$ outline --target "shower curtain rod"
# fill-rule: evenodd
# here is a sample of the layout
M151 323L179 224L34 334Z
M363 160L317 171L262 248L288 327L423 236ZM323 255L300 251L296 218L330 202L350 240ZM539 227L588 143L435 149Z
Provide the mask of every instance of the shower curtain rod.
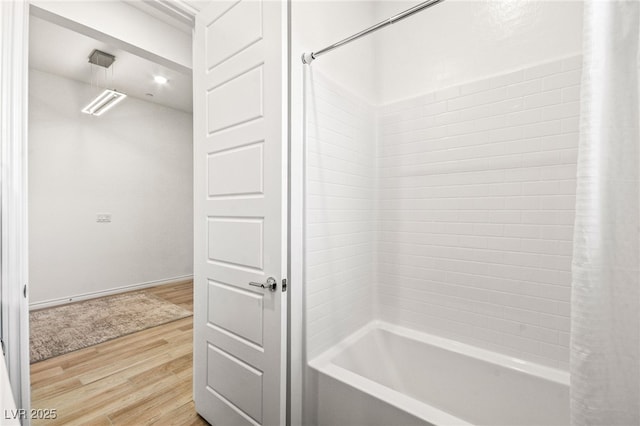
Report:
M318 57L335 49L358 39L368 34L395 23L427 8L437 4L445 0L427 0L376 24L370 27L318 51L305 53L302 54L302 62L305 64L309 64Z

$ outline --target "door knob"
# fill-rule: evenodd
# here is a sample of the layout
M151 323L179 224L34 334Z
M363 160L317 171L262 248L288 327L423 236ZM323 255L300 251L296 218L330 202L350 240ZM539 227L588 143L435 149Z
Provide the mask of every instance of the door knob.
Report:
M253 282L249 282L249 285L258 287L266 289L268 289L272 292L275 292L277 288L277 282L275 278L271 277L269 277L266 282L266 284L264 283Z

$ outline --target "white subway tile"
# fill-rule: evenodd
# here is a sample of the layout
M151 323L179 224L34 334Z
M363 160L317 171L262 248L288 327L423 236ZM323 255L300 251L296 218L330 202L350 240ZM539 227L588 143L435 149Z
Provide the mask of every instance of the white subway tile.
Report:
M500 224L490 224L484 223L486 224L474 224L473 231L474 235L479 236L502 236L504 232L504 226ZM483 247L487 247L489 242L485 239Z
M532 94L537 93L542 91L542 79L537 79L535 80L531 80L512 85L507 87L507 95L509 98L514 97L521 97Z
M555 121L551 121L527 125L523 127L523 138L532 138L551 135L560 134L562 130L562 124L560 120Z
M540 238L541 230L539 226L532 225L506 224L505 227L505 231L504 235L508 237L534 238Z
M574 149L565 149L561 151L561 159L563 163L570 164L577 164L578 150L577 148L572 148Z
M538 78L558 73L562 71L562 61L556 61L552 62L543 64L530 68L524 70L524 79L527 80Z
M513 321L523 322L529 324L535 325L539 325L540 319L540 313L533 311L525 310L509 307L505 307L503 311L503 315L505 319Z
M544 210L575 210L575 195L555 195L553 196L546 196L540 197L540 208Z
M555 181L549 180L551 181L527 182L522 184L523 192L524 194L535 195L548 195L571 194L575 194L576 188L575 180L565 180Z
M520 168L507 170L505 178L508 181L518 182L523 181L536 181L540 179L541 175L541 170L538 166L534 168Z
M541 140L541 144L540 148L543 150L555 150L565 148L570 148L574 149L578 147L579 135L578 133L569 133L567 134L557 135L546 137ZM573 176L575 177L575 172Z
M545 77L543 80L543 90L549 90L573 86L580 83L581 73L580 68L575 70L568 71Z
M561 164L565 161L562 160L561 151L541 151L539 152L522 154L522 166L525 167L553 166L554 165Z
M551 90L526 96L524 97L525 102L524 106L526 110L527 109L536 108L556 104L561 103L562 99L562 94L561 90L555 89L557 90Z
M548 225L540 227L540 238L555 240L570 241L573 237L573 227L566 225Z
M528 124L535 123L542 121L543 111L542 109L528 109L526 110L507 114L507 126L516 126Z
M436 101L441 101L451 99L460 96L460 87L458 86L453 86L455 87L451 87L435 92L435 97Z
M522 242L522 238L487 238L487 248L494 250L500 250L517 251L521 250ZM501 231L504 235L504 226Z
M446 101L439 101L437 102L422 106L421 112L423 116L431 116L441 114L447 111L447 105Z
M496 76L491 79L492 85L495 88L515 84L523 81L524 75L524 71L522 70L512 72Z
M570 311L571 311L569 302L559 302L558 305L558 314L565 317L570 317Z
M580 96L580 86L578 85L574 85L576 86L572 86L563 88L561 92L562 94L561 99L562 97L562 102L571 102L579 100Z
M540 180L556 180L575 179L576 177L577 168L575 164L570 164L566 165L562 165L547 167L541 169L541 173ZM577 147L578 139L577 134L573 140L574 147ZM573 192L575 192L575 186L574 184ZM562 135L565 136L570 136L568 135Z
M505 200L505 209L510 210L536 210L540 208L540 198L533 196L519 196L517 197L510 197ZM521 221L524 220L521 213ZM525 223L532 223L530 222L522 222Z
M485 80L480 80L461 85L460 88L460 95L466 95L475 93L491 89L493 87L492 83L493 83L492 79L483 79Z
M459 122L461 121L460 114L457 110L452 112L449 112L440 114L435 116L435 121L434 125L439 126Z
M507 88L497 88L491 90L485 91L448 100L448 110L455 110L472 107L483 104L487 104L497 102L507 98Z
M551 106L546 107L542 109L542 120L555 120L565 118L574 117L578 117L580 108L579 102L569 102Z
M547 328L556 329L562 332L569 332L570 328L570 319L567 317L557 315L547 314L542 314L542 312L539 316L539 325Z
M489 137L490 141L494 142L521 139L523 136L523 126L517 126L515 127L509 127L501 129L491 130Z

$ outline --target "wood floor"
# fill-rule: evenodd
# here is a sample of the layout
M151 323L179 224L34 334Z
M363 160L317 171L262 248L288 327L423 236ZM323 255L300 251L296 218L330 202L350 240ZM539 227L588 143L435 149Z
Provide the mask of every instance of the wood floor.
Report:
M34 420L33 424L63 425L208 425L196 412L192 399L192 339L193 317L183 319L125 336L94 346L36 363L31 366L32 409L54 409L58 412L56 420ZM179 284L155 287L143 290L193 311L192 281Z

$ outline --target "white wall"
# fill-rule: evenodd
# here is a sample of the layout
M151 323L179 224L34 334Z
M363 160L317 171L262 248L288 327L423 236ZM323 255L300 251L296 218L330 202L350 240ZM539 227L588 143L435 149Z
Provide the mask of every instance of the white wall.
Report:
M306 52L317 51L369 26L375 19L373 2L353 1L310 1L303 0L291 2L292 44L292 56L293 72L300 74L304 66L301 62L301 53ZM363 38L323 56L313 63L313 68L331 77L331 79L357 95L370 100L374 100L376 85L374 38ZM294 91L291 96L295 98L301 95L301 91Z
M376 46L376 82L378 103L385 103L411 97L421 93L426 93L557 58L582 52L582 1L497 0L485 1L447 0L435 6L380 31L374 35ZM416 4L416 1L376 1L376 18L383 19Z
M189 73L192 66L192 51L191 34L182 31L122 1L74 1L34 0L30 2L32 14L111 45L180 72Z
M129 97L99 118L79 112L98 92L85 84L35 70L30 70L29 119L30 293L32 304L103 292L122 287L192 275L192 119L190 114ZM112 223L96 223L97 213L112 213Z

